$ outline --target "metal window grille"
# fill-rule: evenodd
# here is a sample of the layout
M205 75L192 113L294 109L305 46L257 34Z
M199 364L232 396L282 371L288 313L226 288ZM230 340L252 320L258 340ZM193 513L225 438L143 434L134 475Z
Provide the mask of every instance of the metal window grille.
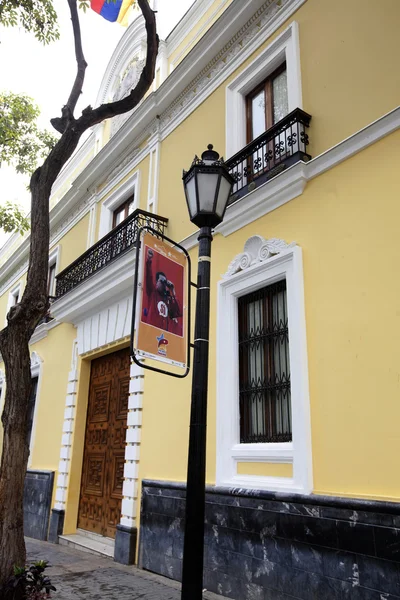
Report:
M240 418L240 443L281 442L288 442L292 440L290 371L286 281L282 280L238 299L239 333L239 384Z

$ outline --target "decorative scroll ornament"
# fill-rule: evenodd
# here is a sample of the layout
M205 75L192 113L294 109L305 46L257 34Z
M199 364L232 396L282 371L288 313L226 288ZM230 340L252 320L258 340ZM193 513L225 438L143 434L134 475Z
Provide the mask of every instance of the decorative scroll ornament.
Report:
M139 147L135 147L132 152L131 152L120 162L116 165L106 179L104 183L108 183L113 180L114 180L119 173L122 172L125 167L130 164L133 160L141 151Z
M139 80L140 76L145 64L145 59L139 60L137 55L129 64L122 75L113 96L112 100L117 101L127 96L135 87ZM128 120L134 109L126 113L114 117L111 122L111 137L115 134L118 129Z
M261 236L256 235L249 238L245 243L243 252L237 255L231 262L228 267L227 271L222 277L227 278L254 265L265 261L273 256L278 254L296 245L295 241L288 245L283 239L273 238L266 240Z

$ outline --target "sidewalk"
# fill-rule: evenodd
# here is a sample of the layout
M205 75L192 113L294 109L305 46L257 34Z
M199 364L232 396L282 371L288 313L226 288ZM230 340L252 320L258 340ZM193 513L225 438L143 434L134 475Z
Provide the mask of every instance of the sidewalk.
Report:
M58 590L52 594L53 600L172 600L180 600L180 583L139 569L133 566L126 566L118 564L111 559L101 557L66 547L26 538L27 561L48 560L52 567L46 570L53 584ZM219 596L207 591L202 598L209 600L223 600L223 596Z

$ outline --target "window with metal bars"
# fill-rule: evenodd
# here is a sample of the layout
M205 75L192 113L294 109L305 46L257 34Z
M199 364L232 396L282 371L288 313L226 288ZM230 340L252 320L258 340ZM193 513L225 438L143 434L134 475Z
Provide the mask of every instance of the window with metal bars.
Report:
M241 443L287 442L292 441L290 371L286 281L282 280L253 292L238 299L239 335L239 368L240 436Z

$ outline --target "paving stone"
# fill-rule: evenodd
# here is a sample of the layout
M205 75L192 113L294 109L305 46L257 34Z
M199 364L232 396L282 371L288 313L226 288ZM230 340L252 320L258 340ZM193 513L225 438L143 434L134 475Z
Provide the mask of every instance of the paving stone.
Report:
M26 538L27 561L48 560L51 566L46 571L57 589L52 596L54 600L173 600L180 600L180 583L142 570L134 566L126 566L116 563L111 559L93 555L65 546L56 545L45 542ZM223 600L223 597L207 591L203 596L204 600Z

